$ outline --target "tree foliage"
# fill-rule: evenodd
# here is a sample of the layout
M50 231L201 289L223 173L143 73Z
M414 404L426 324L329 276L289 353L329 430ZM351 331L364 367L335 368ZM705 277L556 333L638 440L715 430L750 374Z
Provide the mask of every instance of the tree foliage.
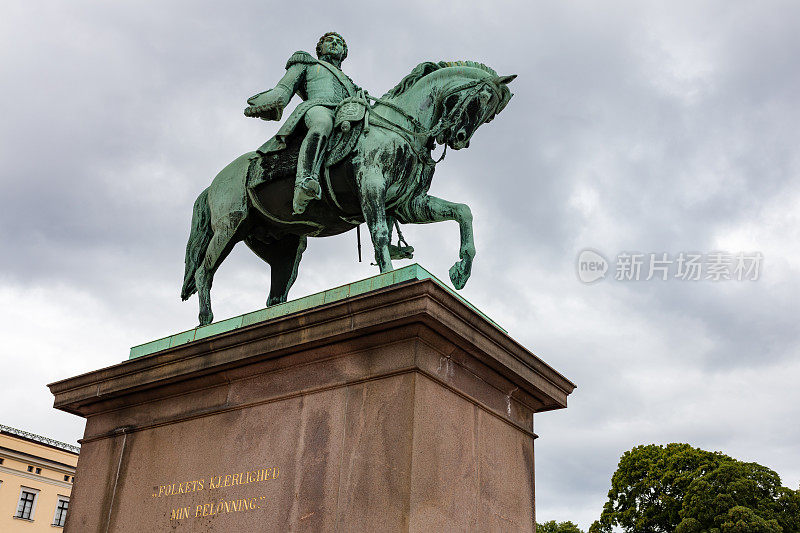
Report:
M782 487L777 473L756 463L745 463L718 452L709 452L683 444L674 443L665 446L655 445L637 446L623 455L612 478L612 487L600 518L590 529L590 533L610 533L615 525L630 533L800 533L800 492Z
M555 520L547 522L541 524L537 523L536 532L539 533L583 533L578 526L570 521L561 522L557 523Z

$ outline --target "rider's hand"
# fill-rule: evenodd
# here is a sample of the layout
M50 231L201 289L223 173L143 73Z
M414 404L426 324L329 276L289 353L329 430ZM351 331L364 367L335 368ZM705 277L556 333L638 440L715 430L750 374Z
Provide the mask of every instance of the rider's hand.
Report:
M244 111L245 116L256 118L261 118L265 120L280 120L284 107L283 98L281 94L273 89L268 91L263 92L249 98L247 101L249 105Z

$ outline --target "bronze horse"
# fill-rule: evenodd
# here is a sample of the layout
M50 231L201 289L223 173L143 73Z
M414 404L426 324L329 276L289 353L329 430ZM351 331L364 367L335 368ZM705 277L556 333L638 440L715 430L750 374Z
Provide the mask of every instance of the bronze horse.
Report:
M190 237L187 244L184 281L181 296L184 301L198 291L201 326L213 322L210 294L214 273L236 243L242 240L271 267L271 284L267 305L284 302L297 275L297 270L308 236L321 237L341 234L366 221L381 273L392 270L390 249L391 229L395 220L405 224L456 220L460 227L459 259L448 272L456 289L462 289L470 275L475 251L470 207L427 195L435 168L431 153L437 143L456 150L468 147L472 135L481 124L488 122L505 107L512 95L507 85L515 76L498 76L494 70L479 63L465 61L449 63L422 63L389 92L366 109L366 120L337 127L329 142L329 152L339 151L339 157L328 157L324 174L322 200L313 202L302 215L293 214L291 204L300 134L288 139L285 150L266 156L253 152L244 154L225 167L199 196L194 205Z

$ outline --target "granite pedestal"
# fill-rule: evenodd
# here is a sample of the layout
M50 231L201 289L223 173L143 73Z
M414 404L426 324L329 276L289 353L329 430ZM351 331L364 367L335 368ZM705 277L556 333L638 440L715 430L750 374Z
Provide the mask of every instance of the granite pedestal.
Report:
M202 531L534 531L534 413L565 407L574 385L433 279L409 280L176 345L100 370L49 385L57 408L87 418L65 531L69 533L111 532Z

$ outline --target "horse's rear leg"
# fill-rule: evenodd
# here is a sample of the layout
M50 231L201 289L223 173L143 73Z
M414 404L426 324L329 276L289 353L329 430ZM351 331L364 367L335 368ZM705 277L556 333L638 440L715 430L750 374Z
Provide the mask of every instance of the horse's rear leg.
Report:
M296 280L299 264L307 245L307 240L305 236L287 235L279 239L268 243L258 237L252 236L245 239L245 243L261 258L271 266L271 281L270 290L267 302L268 306L284 302L287 300L289 290Z
M201 326L209 324L213 321L213 315L211 307L210 292L214 275L218 267L231 251L236 243L240 240L239 231L243 217L239 214L233 214L220 223L213 224L214 228L214 234L210 242L202 262L195 274L195 279L200 304L199 321Z

